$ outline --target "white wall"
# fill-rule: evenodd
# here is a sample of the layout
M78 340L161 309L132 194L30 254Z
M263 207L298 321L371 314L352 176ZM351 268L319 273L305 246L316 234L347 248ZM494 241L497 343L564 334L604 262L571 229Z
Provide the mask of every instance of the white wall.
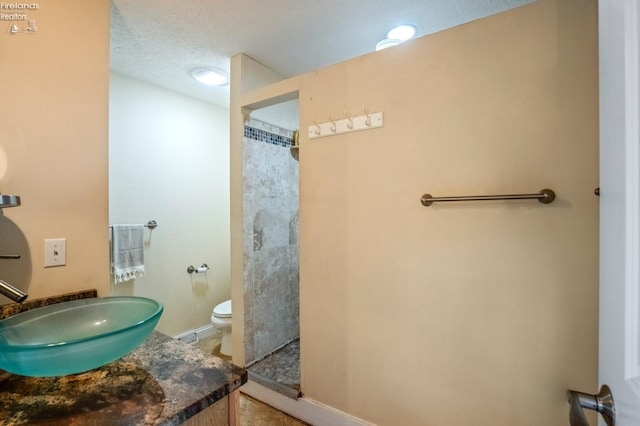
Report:
M110 81L109 213L110 223L145 223L149 220L156 220L159 226L152 232L146 230L145 251L145 276L134 281L111 286L111 295L130 294L154 298L164 304L165 311L157 329L171 336L210 324L211 311L215 304L230 298L229 219L229 111L152 85L112 73ZM186 269L191 265L197 267L205 262L211 268L207 274L187 274Z
M250 116L252 118L260 121L278 126L285 129L297 130L299 126L299 103L297 99L290 101L281 103L257 110L251 111Z

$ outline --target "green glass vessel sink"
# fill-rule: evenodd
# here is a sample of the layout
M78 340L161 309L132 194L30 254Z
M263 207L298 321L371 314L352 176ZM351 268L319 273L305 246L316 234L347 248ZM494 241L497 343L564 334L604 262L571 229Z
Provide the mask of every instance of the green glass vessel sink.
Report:
M96 368L116 360L132 351L147 339L157 324L163 311L163 306L154 300L140 297L108 297L106 298L91 298L60 303L29 310L0 321L0 369L21 375L39 377L57 376L80 373Z

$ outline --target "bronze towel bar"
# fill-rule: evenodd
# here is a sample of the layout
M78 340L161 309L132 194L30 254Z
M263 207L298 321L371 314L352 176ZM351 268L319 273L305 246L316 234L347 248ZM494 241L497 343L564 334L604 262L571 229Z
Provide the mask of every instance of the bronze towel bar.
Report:
M554 201L555 197L554 191L550 189L544 189L536 194L523 194L501 195L468 196L440 197L434 197L430 194L424 194L421 198L421 203L425 206L429 206L436 202L468 201L480 201L503 200L537 199L541 203L548 204Z

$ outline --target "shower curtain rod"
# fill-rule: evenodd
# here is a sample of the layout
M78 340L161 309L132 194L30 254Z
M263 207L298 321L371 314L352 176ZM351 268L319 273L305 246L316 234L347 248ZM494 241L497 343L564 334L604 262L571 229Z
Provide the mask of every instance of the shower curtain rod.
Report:
M434 197L430 194L424 194L421 198L421 203L425 206L430 206L435 202L475 201L507 200L536 199L541 203L548 204L554 201L555 197L554 191L550 189L542 189L539 193L533 194L521 194L499 195L466 196L438 197Z

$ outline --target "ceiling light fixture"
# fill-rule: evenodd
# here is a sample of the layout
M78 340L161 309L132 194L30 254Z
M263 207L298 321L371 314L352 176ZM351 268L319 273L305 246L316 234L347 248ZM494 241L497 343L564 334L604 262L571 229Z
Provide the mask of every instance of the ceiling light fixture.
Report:
M228 84L229 80L227 73L219 69L213 68L196 68L191 71L191 76L196 80L204 84L212 86L222 86Z
M376 51L377 51L390 47L397 45L402 43L402 41L398 39L391 39L387 38L382 40L376 44Z
M387 39L396 39L402 42L406 41L414 37L417 33L417 29L415 26L408 24L404 24L395 27L389 30L386 34Z
M417 29L415 26L408 24L404 24L395 27L386 32L386 38L377 43L376 47L376 51L380 50L400 44L414 37L417 33Z

